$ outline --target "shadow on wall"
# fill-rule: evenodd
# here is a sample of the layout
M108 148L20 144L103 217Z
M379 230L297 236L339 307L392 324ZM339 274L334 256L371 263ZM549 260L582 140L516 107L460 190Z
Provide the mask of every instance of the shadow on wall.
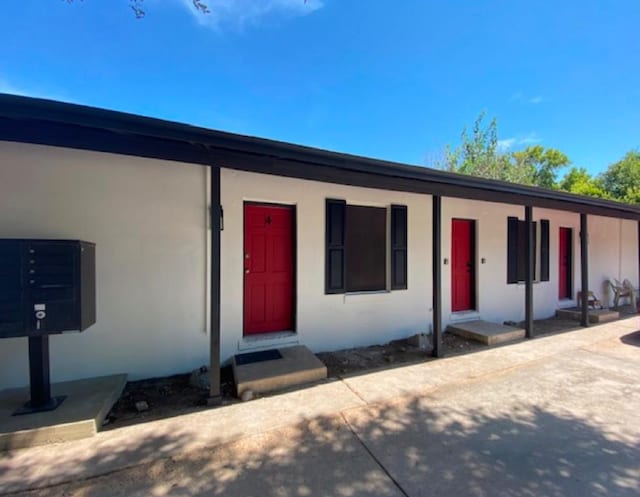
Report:
M48 496L118 496L177 495L279 496L283 497L380 495L399 496L403 494L380 466L379 461L407 495L532 497L537 496L606 496L629 497L638 495L640 476L640 448L631 441L609 435L577 418L523 405L510 410L506 415L488 411L429 407L430 398L419 398L399 403L348 410L341 416L324 417L210 449L200 449L170 457L160 457L192 442L178 436L150 436L140 444L85 458L78 456L74 463L81 467L108 471L115 463L132 460L134 453L142 452L145 457L158 457L153 461L101 477L42 489L29 495ZM5 479L8 459L0 460L0 480Z

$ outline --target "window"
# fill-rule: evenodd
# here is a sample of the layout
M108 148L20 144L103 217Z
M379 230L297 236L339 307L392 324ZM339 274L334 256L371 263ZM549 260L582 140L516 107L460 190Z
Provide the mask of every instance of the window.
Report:
M325 293L332 294L339 293L387 290L388 286L393 289L407 289L407 206L391 205L389 217L389 209L385 208L351 205L342 200L326 199L326 237L325 258L326 272ZM390 237L387 228L388 216L391 221ZM389 271L391 280L387 286L387 275ZM390 263L390 272L388 269L388 259Z
M386 290L386 264L387 254L386 239L387 211L383 208L347 205L346 212L346 240L345 244L346 258L346 292L371 291Z
M526 222L514 217L508 217L508 224L507 274L507 284L522 282L526 281L526 262L527 258L526 241ZM540 240L538 244L538 223L533 222L533 238L532 242L534 249L534 256L533 279L541 281L549 281L549 220L540 220Z

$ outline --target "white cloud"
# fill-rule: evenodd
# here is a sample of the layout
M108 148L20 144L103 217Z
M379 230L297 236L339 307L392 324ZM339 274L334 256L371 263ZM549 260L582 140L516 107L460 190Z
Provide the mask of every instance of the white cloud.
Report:
M512 103L515 102L515 103L530 104L534 105L539 104L547 100L542 95L526 96L523 92L519 91L509 97L508 101Z
M521 135L501 140L498 140L497 147L499 151L504 152L508 151L514 148L531 145L542 141L540 137L535 132L531 132L525 135Z
M508 101L511 102L521 102L524 97L522 93L523 92L517 92L513 94L512 94Z
M516 138L509 138L502 140L498 140L497 145L498 150L502 152L507 151L513 147L516 142Z
M268 16L289 17L295 17L307 15L323 7L323 0L207 0L202 1L208 6L210 13L204 14L195 7L192 0L179 0L182 4L194 17L200 25L215 28L229 27L242 30L245 26L258 23Z
M534 132L531 132L525 136L518 139L517 144L520 145L530 145L532 144L541 142L541 138Z

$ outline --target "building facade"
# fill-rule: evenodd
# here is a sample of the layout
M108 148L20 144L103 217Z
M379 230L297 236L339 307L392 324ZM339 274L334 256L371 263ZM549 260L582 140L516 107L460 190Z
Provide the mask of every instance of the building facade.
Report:
M97 323L84 333L55 336L51 338L51 368L54 381L125 372L135 379L182 373L205 364L225 364L236 353L300 344L318 352L382 343L420 333L441 333L449 323L459 320L518 321L551 317L558 308L578 306L577 292L586 285L605 303L613 303L605 282L612 277L639 283L638 207L354 157L78 106L7 96L0 98L0 238L84 239L96 243ZM27 340L15 338L0 341L0 388L28 385ZM532 215L530 244L533 262L529 276L526 207ZM588 259L582 259L581 219L588 222L586 245Z

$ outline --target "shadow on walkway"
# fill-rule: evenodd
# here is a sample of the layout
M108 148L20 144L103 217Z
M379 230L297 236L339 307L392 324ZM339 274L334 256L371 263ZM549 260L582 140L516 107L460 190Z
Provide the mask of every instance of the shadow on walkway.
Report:
M620 341L625 344L630 345L636 346L640 347L640 331L637 331L632 333L625 335L620 338Z
M96 497L100 496L197 495L305 497L316 496L404 495L393 480L410 496L485 496L524 497L597 496L637 497L640 486L640 449L631 437L607 434L584 420L529 406L517 406L505 414L457 408L432 408L428 397L398 403L349 410L342 416L323 417L292 427L271 432L212 449L193 451L177 457L168 457L101 477L43 489L20 495ZM176 435L146 438L141 445L87 458L78 457L75 463L80 467L110 466L117 458L128 459L131 451L158 452L189 442Z

